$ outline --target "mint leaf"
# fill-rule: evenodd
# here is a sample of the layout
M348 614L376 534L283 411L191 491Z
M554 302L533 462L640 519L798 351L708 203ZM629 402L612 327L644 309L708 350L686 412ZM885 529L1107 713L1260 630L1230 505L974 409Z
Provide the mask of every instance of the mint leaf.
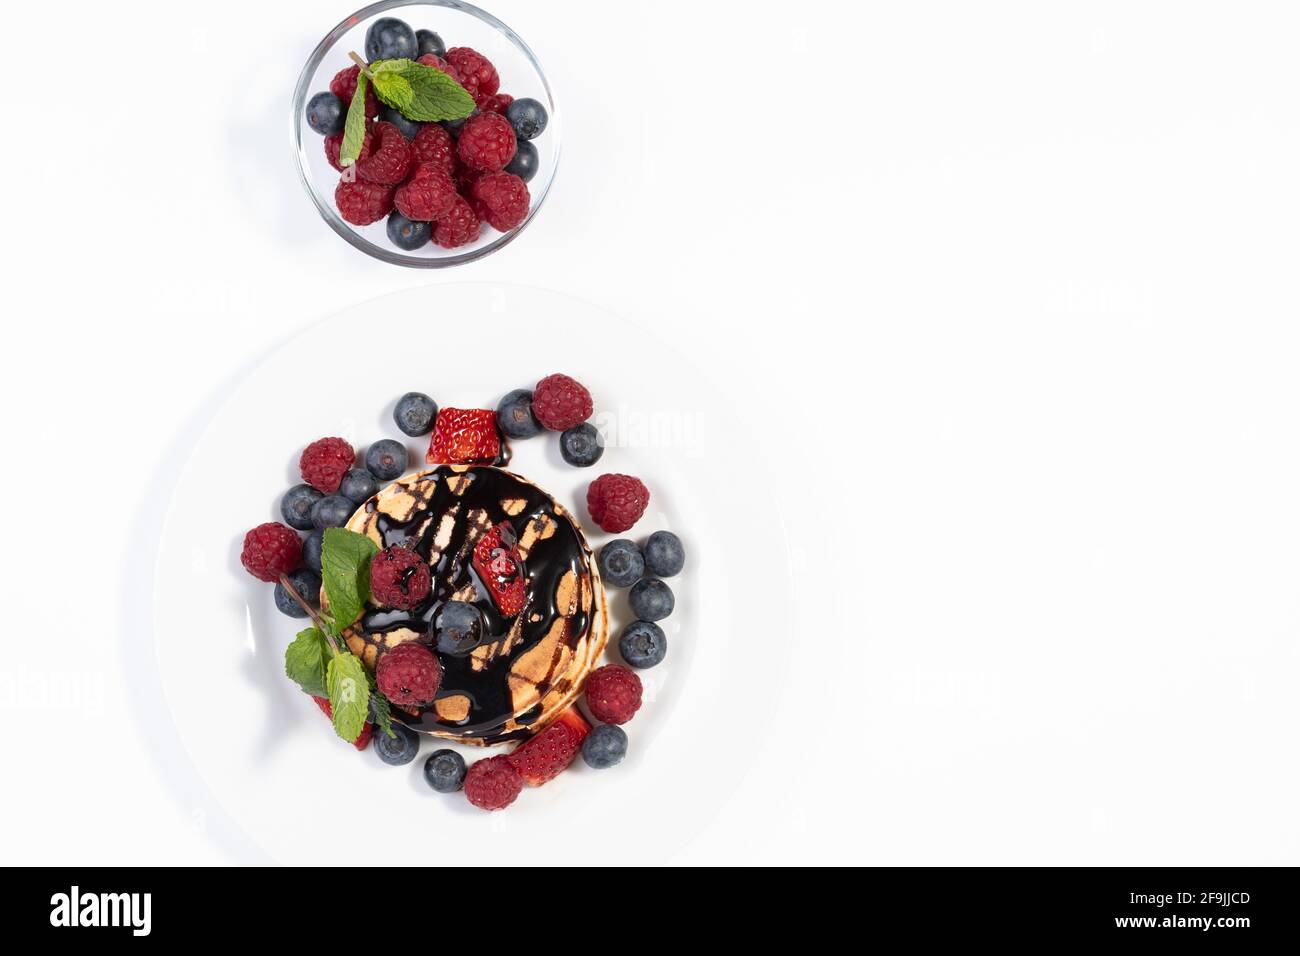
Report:
M285 650L285 674L299 685L305 693L314 696L327 696L326 671L331 652L324 635L317 627L311 627L299 633Z
M382 102L403 112L411 106L414 95L411 84L401 72L391 71L375 72L374 83L376 95Z
M326 680L334 727L339 737L351 743L361 734L369 714L369 687L365 668L361 661L351 653L339 652L329 659Z
M369 596L369 562L379 549L369 537L341 528L331 528L324 531L322 551L322 581L329 612L327 623L334 635L338 635L358 619Z
M368 78L364 72L358 72L357 85L346 116L343 139L338 162L341 167L348 167L357 160L363 147L366 128L365 102L368 85Z
M409 61L399 74L406 80L413 92L409 104L396 106L408 118L416 121L427 122L462 119L469 116L475 108L474 98L450 76L437 68Z
M374 685L373 675L369 675L371 679L370 686L369 711L371 722L390 738L396 738L396 733L393 729L390 708L390 703L385 696L378 691Z
M378 76L384 73L400 73L414 62L407 58L397 58L388 60L376 61L369 64L368 68L373 75Z

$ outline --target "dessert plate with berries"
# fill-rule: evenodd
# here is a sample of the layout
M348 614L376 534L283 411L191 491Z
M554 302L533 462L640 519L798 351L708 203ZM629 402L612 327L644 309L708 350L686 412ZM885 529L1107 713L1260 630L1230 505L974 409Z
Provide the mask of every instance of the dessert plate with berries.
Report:
M780 501L794 491L736 408L692 365L653 336L577 299L507 284L453 284L398 293L330 318L266 358L215 414L182 473L168 511L156 569L154 629L161 681L180 736L219 806L272 858L291 862L407 864L445 856L495 862L525 845L546 846L549 863L668 859L714 818L756 761L767 722L791 717L782 693L792 645L790 566ZM432 331L427 348L372 339L377 316L423 315L435 299L439 314L460 316L475 333L462 339ZM351 337L367 342L358 356L338 349Z
M386 262L417 267L441 267L472 261L511 242L539 210L553 180L559 159L559 125L554 99L534 54L512 30L483 10L455 0L384 0L349 16L330 31L309 57L294 92L292 139L303 183L326 223L353 246Z

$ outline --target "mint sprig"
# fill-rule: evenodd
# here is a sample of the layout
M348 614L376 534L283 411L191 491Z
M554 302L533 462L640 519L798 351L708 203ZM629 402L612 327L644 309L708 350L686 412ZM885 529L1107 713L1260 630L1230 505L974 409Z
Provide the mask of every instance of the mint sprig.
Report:
M322 580L329 613L325 620L331 634L338 636L359 618L369 595L369 573L370 559L379 551L378 547L369 537L341 528L331 528L324 531L322 551Z
M369 715L369 691L366 671L361 661L350 653L340 651L334 654L327 666L326 682L331 706L333 725L339 737L353 743L362 732Z
M327 696L326 677L326 668L331 655L331 649L323 632L314 626L299 633L285 651L285 674L299 685L306 694L319 697Z
M362 76L369 79L379 100L402 113L406 118L420 122L434 122L463 119L471 115L475 108L474 99L455 79L440 69L403 58L377 61L367 64L353 52L350 57L360 66L358 90ZM350 124L357 99L355 95L347 117ZM346 153L340 152L340 165L345 165L341 159ZM364 98L361 104L364 119ZM358 155L362 143L357 143Z
M366 114L365 105L368 82L367 73L363 70L357 75L357 85L346 115L343 139L341 144L338 163L343 168L349 167L359 158L364 142L366 130Z

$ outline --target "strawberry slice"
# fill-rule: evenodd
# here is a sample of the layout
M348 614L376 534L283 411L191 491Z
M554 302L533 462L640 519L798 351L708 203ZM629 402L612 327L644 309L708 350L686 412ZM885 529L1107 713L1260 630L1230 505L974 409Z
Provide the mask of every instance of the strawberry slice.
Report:
M494 463L501 454L501 441L497 431L495 411L488 409L472 409L442 408L438 413L435 427L425 461L431 464L457 464Z
M522 744L506 757L528 786L540 786L557 776L573 762L590 727L582 716L574 708L570 708L545 729Z
M502 522L485 533L476 544L471 559L472 567L489 591L495 605L502 615L512 618L522 610L526 597L525 570L519 553L516 534L509 522Z

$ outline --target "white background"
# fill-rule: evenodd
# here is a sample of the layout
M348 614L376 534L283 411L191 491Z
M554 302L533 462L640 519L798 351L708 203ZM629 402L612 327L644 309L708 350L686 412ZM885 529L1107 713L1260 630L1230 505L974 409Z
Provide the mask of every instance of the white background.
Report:
M794 667L755 701L720 701L709 739L747 733L746 710L766 707L765 756L680 862L1296 864L1299 853L1295 733L1300 712L1300 386L1296 262L1300 247L1300 79L1295 16L1285 4L583 3L494 0L489 7L535 47L565 112L564 162L548 206L518 242L484 262L433 276L369 261L328 232L297 183L288 140L288 98L303 59L346 9L319 1L235 3L213 6L66 4L58 18L29 4L5 22L15 80L5 84L3 407L10 531L2 560L8 646L0 661L0 699L9 750L0 802L0 855L6 863L218 863L241 857L207 822L191 771L164 742L163 712L128 693L124 672L152 648L144 602L162 503L206 417L264 352L337 309L396 289L454 280L508 280L567 291L615 310L690 354L737 396L773 452L823 479L790 499L791 539L803 594ZM285 402L307 401L331 368L286 383ZM204 581L194 580L194 614L203 614Z

